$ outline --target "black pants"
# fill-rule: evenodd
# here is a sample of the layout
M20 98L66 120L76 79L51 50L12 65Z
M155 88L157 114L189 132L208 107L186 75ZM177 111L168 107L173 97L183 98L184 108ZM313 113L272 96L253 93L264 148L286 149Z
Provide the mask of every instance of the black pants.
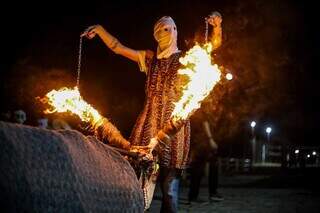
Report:
M214 155L210 157L209 162L209 174L208 178L209 188L209 196L211 196L217 193L218 183L218 159L216 155Z
M161 213L176 213L178 210L178 202L179 182L182 171L181 169L171 168L160 167L160 169L159 180L162 193L162 198Z
M190 187L188 197L189 201L193 201L197 200L199 193L200 186L201 180L204 174L205 168L206 163L209 162L209 174L208 178L209 190L209 194L210 196L216 193L217 193L218 181L218 166L217 157L216 155L212 155L208 160L208 161L203 159L196 161L193 162L190 171L191 178L190 179Z

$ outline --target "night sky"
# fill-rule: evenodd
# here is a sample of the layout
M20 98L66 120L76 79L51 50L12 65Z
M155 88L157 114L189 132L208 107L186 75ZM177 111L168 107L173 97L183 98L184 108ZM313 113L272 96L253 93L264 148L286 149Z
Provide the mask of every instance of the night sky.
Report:
M319 81L318 72L319 28L317 8L314 3L304 3L307 1L273 0L258 1L251 0L245 1L235 0L215 1L211 0L183 1L94 1L67 3L59 1L45 1L38 3L27 1L22 3L14 2L1 6L1 48L2 52L0 68L1 76L1 87L2 111L20 108L26 109L34 117L40 116L39 106L33 103L34 96L42 96L49 90L58 88L64 85L71 86L75 84L79 41L79 34L87 27L94 24L101 24L124 44L135 49L155 49L156 44L152 36L153 23L163 15L171 15L177 23L179 45L181 49L186 49L197 33L202 33L204 28L203 18L212 11L217 10L223 14L223 30L225 42L217 54L219 63L230 68L243 89L248 93L250 85L240 82L251 81L257 83L251 88L258 88L260 83L271 89L263 100L271 100L270 108L266 109L269 103L256 102L256 111L251 114L245 112L231 123L247 121L254 117L265 123L270 122L275 128L275 134L282 135L281 131L286 132L285 136L298 143L316 145L318 140L311 140L312 137L318 137L319 127L318 123L320 118L318 101L319 97L318 89ZM143 104L145 76L139 72L136 64L111 52L99 39L84 40L80 86L83 96L103 114L117 124L124 133L128 134ZM238 99L233 99L232 106L239 105ZM241 104L246 105L240 97Z

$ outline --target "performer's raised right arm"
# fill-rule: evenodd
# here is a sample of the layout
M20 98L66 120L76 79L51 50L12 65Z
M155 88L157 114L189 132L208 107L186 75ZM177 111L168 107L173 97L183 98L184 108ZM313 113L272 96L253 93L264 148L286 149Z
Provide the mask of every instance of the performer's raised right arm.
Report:
M113 36L104 28L100 25L95 25L90 27L80 36L85 36L90 39L94 38L97 34L99 36L106 45L109 48L114 52L130 59L136 62L139 62L139 58L138 51L127 47L120 43L118 39Z
M210 14L208 18L206 19L209 24L213 26L213 28L211 37L211 41L214 50L220 47L222 42L222 26L221 28L222 17L220 13L216 11L211 14Z

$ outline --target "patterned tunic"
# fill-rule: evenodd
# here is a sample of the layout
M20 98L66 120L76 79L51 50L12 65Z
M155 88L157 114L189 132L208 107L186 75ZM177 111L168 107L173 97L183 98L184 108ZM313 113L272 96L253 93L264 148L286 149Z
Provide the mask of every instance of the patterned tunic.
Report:
M134 145L147 145L150 141L151 138L155 137L159 130L161 130L170 119L174 106L173 102L177 101L177 96L179 92L177 85L178 84L177 71L180 66L179 59L182 54L178 52L165 59L158 59L155 57L151 57L145 56L141 57L142 63L145 63L146 67L147 79L145 87L146 98L143 110L139 116L130 137L130 142ZM190 122L188 121L175 136L168 145L166 149L160 148L160 165L165 167L183 169L187 166L189 154L190 136Z

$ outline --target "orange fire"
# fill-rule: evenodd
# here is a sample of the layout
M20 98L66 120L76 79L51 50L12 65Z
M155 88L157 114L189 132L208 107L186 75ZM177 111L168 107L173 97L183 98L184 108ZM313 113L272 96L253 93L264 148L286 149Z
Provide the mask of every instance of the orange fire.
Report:
M44 97L44 102L48 103L51 107L51 109L47 109L44 113L65 112L70 112L77 115L83 121L91 123L92 126L97 126L101 125L103 121L103 117L99 113L98 111L93 108L93 107L83 100L77 87L74 87L74 89L70 89L65 87L58 90L53 90L46 94L45 99Z
M196 45L187 52L186 56L179 59L180 63L186 67L178 70L179 75L184 75L188 77L188 83L182 87L183 93L180 99L175 104L175 108L172 114L173 121L177 121L182 119L186 119L191 113L200 107L202 101L211 91L216 84L220 80L221 72L217 65L212 63L211 55L212 49L211 43L207 43L202 48L200 45ZM96 127L102 125L104 117L101 116L98 111L93 108L93 107L83 100L77 87L70 89L65 87L58 90L53 90L48 93L45 98L45 102L51 105L51 109L46 110L45 113L64 112L70 112L79 116L82 121L91 123L91 125Z
M200 45L196 45L187 52L185 56L179 59L180 63L186 67L177 71L181 75L186 75L189 80L187 84L183 86L183 94L181 98L175 104L175 108L172 114L173 121L176 121L181 119L185 119L194 111L199 108L203 99L208 96L211 91L220 79L221 73L217 65L212 63L211 55L212 49L212 43L208 43L201 47Z

